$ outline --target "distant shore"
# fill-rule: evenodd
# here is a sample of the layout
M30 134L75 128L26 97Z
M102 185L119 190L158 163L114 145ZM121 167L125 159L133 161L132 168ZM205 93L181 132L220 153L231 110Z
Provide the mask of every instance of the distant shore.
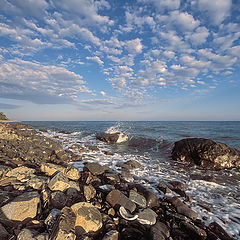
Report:
M0 123L4 123L15 122L20 122L16 120L0 120Z

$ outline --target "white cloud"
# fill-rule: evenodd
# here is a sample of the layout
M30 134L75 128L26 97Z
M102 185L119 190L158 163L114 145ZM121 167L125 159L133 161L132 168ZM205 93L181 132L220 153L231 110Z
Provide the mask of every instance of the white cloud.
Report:
M207 28L205 27L199 27L194 31L196 32L191 33L187 35L186 34L186 39L189 39L190 40L192 44L197 46L206 42L208 35L209 37L209 32Z
M15 99L28 100L37 103L63 103L72 102L76 98L78 94L83 93L90 93L91 91L86 87L85 83L82 79L82 76L70 71L65 68L51 65L46 66L36 62L25 61L20 59L13 59L15 60L10 60L0 65L0 80L2 88L1 89L1 97Z
M180 0L139 0L139 2L146 3L151 3L158 9L156 10L163 12L161 11L168 10L175 10L179 8L180 6Z
M96 62L100 65L103 65L105 63L97 56L93 56L95 57L86 57L87 60L91 60Z
M173 51L164 51L163 54L168 58L174 58L175 54Z
M126 48L130 53L134 54L138 54L142 52L143 46L141 42L141 39L137 38L133 40L130 40L126 41Z
M213 24L218 25L222 23L226 17L228 17L230 13L232 4L232 0L216 0L212 1L206 0L198 0L198 8L203 12L207 13L209 18L212 22Z
M103 96L106 96L106 92L102 91L99 93Z

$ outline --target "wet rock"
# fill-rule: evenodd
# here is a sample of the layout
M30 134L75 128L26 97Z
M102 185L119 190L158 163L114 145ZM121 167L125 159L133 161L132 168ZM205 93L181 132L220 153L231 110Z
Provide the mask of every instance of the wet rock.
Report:
M68 179L63 173L60 172L54 176L50 181L48 184L49 189L52 191L64 191L71 186L70 183L70 181Z
M64 231L61 229L59 229L55 236L52 238L50 239L55 240L67 240L65 239L70 240L76 240L76 235L72 232L68 232Z
M146 208L147 204L147 202L144 196L143 196L137 192L133 190L130 190L129 194L129 198L130 200L138 205L143 208Z
M138 168L142 169L143 168L141 164L134 160L130 160L120 165L119 166L126 169L130 170L133 169Z
M152 192L141 185L139 184L129 184L129 186L131 189L136 188L138 192L139 193L145 197L147 202L147 207L151 208L156 207L160 206L159 205L158 197Z
M95 163L88 163L84 166L94 175L100 175L104 173L105 171L109 169L108 167L100 165L101 164Z
M104 235L104 236L102 240L118 240L119 238L119 232L116 230L112 230L108 232Z
M160 182L157 187L159 189L165 194L171 194L172 192L172 190L170 189L168 184L164 182Z
M172 156L173 160L181 161L195 164L200 166L204 168L213 169L223 169L227 168L240 167L240 151L237 150L226 145L226 144L214 142L214 141L209 139L195 138L184 139L176 142L172 151Z
M90 151L99 151L99 148L96 146L87 146Z
M45 173L46 175L50 176L54 175L57 171L63 172L64 171L64 167L56 164L50 163L43 163L41 166L41 171Z
M120 179L117 173L105 173L104 176L104 180L106 184L109 184L114 185L118 183L120 183Z
M21 195L15 198L14 200L7 204L1 207L0 220L1 223L2 221L5 225L6 224L10 223L11 226L13 224L10 222L19 221L23 221L27 219L35 218L37 214L38 210L38 206L40 202L40 197L38 193L36 192L26 192Z
M103 151L104 154L108 156L113 156L114 154L110 152L106 151Z
M102 227L102 218L101 214L98 209L91 204L86 202L81 202L74 204L71 208L75 215L76 215L75 230L76 234L79 235L80 235L85 232L95 232L101 229Z
M170 237L170 231L166 224L165 224L162 222L158 222L153 226L152 226L150 230L150 234L152 238L152 240L164 240Z
M136 213L135 215L131 214L122 206L119 208L119 213L122 218L126 220L131 221L135 220L139 217L138 216Z
M114 189L116 190L113 190L107 195L106 200L110 205L114 207L115 205L119 205L122 206L131 212L133 212L136 208L136 207L135 203L134 203L122 193L118 190Z
M191 210L187 205L181 202L181 200L180 200L176 197L171 197L173 198L169 198L169 200L176 209L178 213L179 213L192 219L196 219L198 215L195 211Z
M144 234L143 232L136 228L130 227L125 227L127 228L123 228L121 232L121 239L128 240L141 240L143 238Z
M96 139L107 143L111 143L112 144L117 142L119 138L120 134L121 133L99 133L96 135Z
M206 176L198 174L193 174L189 176L191 177L190 178L193 180L202 180L210 182L215 182L216 183L217 182L215 178L212 176Z
M65 205L67 201L67 197L66 196L63 192L57 191L55 193L54 191L51 195L51 203L52 207L59 209L62 209Z
M84 193L84 195L87 201L88 201L95 197L96 195L96 189L91 185L86 185L83 187Z
M153 225L156 223L156 219L157 215L152 209L148 208L146 209L145 209L139 213L138 212L138 216L137 220L142 224Z
M53 226L57 220L57 218L61 215L61 211L58 209L52 209L48 216L47 217L44 222L47 226L48 229L52 229Z
M181 229L183 230L190 236L194 239L199 240L205 240L207 237L207 233L202 229L198 227L191 223L182 221L180 224Z
M222 240L235 240L229 236L226 232L218 223L214 222L213 222L209 224L208 229L209 230L217 236Z
M10 236L9 234L1 223L0 224L0 239L4 240L8 240Z
M185 191L186 189L186 188L185 184L179 181L168 181L167 183L171 190L176 191L174 190L178 190Z

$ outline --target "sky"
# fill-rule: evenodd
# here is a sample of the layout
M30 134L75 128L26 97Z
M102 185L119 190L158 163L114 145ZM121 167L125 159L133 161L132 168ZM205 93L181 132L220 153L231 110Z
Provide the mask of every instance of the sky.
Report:
M17 120L157 120L240 120L240 0L234 0L70 0L0 0L0 111L4 112L9 118Z

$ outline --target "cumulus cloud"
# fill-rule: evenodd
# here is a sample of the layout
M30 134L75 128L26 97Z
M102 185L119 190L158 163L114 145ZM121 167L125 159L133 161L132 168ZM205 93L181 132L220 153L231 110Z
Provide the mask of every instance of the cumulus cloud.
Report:
M143 46L141 42L141 39L137 38L135 39L126 41L126 48L130 53L134 54L138 54L142 52Z
M211 21L212 21L211 23L215 25L218 25L222 23L226 17L228 17L230 13L232 4L232 0L216 0L212 1L206 0L198 0L198 7L200 10L200 11L208 13L208 16Z
M99 93L103 96L106 96L106 92L102 91Z
M180 5L180 0L139 0L139 2L146 3L151 3L158 9L156 10L163 12L161 11L168 10L174 10L179 9Z
M96 62L100 65L103 65L105 63L97 56L93 56L95 57L86 57L87 60L91 60Z
M199 27L194 31L196 32L191 33L187 35L186 34L186 39L189 39L193 45L197 46L206 42L208 35L209 37L209 32L207 28L205 27Z
M86 87L85 83L82 79L82 76L70 71L65 68L52 65L43 65L39 63L35 62L26 61L19 59L13 59L15 60L10 60L0 65L0 81L1 87L0 89L1 97L12 99L28 100L37 103L41 104L48 103L66 103L74 101L78 94L83 93L90 93L91 91Z

